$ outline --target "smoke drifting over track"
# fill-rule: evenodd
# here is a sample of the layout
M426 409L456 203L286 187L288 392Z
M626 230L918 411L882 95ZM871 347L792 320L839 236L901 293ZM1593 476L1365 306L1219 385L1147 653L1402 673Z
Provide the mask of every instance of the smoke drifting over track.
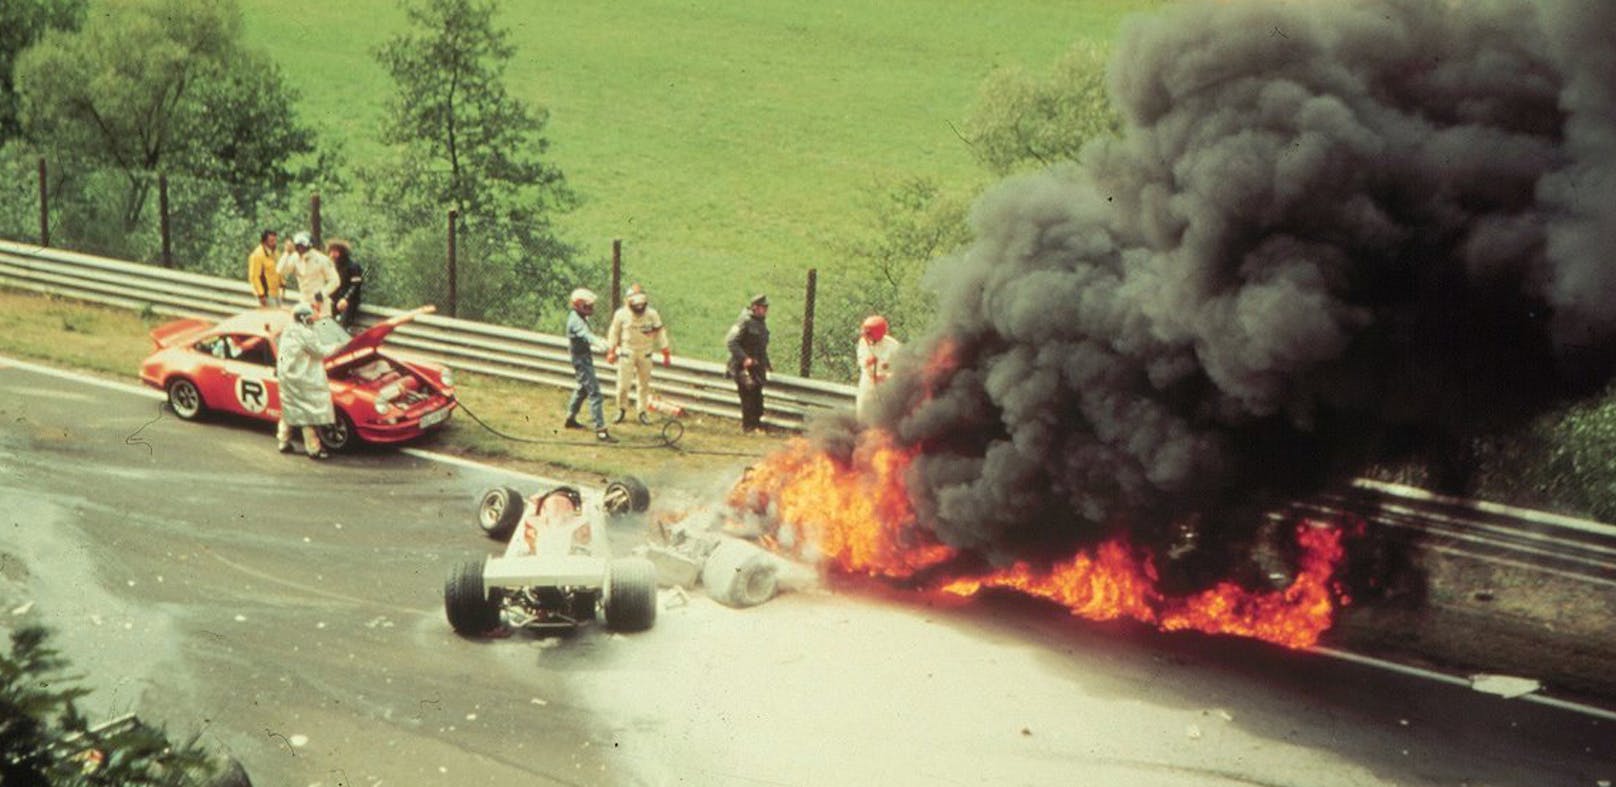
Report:
M1144 540L1187 515L1232 543L1258 522L1244 507L1309 491L1379 460L1412 455L1508 425L1607 384L1616 353L1616 81L1616 3L1408 2L1235 3L1179 6L1127 25L1111 66L1113 93L1128 123L1121 137L1089 145L1079 165L1006 181L982 199L973 213L975 244L932 269L942 308L937 332L909 345L876 422L919 451L908 478L920 518L948 545L1002 555L1091 541L1127 526Z

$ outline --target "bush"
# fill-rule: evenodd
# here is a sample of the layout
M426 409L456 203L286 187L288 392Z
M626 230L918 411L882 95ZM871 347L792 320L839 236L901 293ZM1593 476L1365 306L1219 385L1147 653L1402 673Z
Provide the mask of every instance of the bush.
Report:
M77 700L89 693L62 674L68 662L48 645L48 632L40 626L26 626L12 631L10 653L0 655L0 784L28 787L39 785L214 785L222 772L194 739L181 743L171 742L163 731L131 717L122 723L92 727L76 706Z

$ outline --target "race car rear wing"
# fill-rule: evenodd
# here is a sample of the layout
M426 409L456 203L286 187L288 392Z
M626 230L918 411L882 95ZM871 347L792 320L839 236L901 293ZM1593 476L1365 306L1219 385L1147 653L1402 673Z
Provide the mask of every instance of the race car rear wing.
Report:
M154 343L156 349L163 349L190 341L215 325L212 321L196 318L185 318L166 323L151 331L149 335Z

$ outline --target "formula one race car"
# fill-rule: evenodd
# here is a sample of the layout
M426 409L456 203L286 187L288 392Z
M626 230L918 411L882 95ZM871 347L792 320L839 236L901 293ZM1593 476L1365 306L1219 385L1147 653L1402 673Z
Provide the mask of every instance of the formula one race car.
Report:
M141 378L148 386L167 391L170 408L183 420L193 420L212 410L274 422L281 416L275 342L292 317L289 309L259 308L217 322L185 318L161 325L150 333L156 349L141 365ZM321 443L333 451L342 451L359 442L394 443L410 440L446 422L456 405L451 371L441 365L382 348L383 341L399 326L434 309L428 305L390 318L356 335L325 360L337 422L320 430ZM342 331L334 322L320 321L315 329Z
M645 558L611 559L605 531L597 532L576 488L563 485L528 498L512 488L489 488L478 499L478 525L490 538L508 542L503 555L465 562L450 573L444 587L445 614L454 631L465 636L485 635L506 625L517 629L573 628L596 620L598 610L608 628L618 631L643 631L654 625L657 608L657 579L655 566ZM598 510L608 518L646 511L651 494L640 480L628 477L607 485Z

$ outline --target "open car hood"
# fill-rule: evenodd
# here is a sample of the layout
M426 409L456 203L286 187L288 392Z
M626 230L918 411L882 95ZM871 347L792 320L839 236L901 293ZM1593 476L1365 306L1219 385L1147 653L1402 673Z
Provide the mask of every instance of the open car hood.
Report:
M328 370L349 366L375 355L380 346L396 328L411 321L420 315L435 312L436 307L429 304L400 314L377 324L355 336L344 345L326 358L325 365Z

